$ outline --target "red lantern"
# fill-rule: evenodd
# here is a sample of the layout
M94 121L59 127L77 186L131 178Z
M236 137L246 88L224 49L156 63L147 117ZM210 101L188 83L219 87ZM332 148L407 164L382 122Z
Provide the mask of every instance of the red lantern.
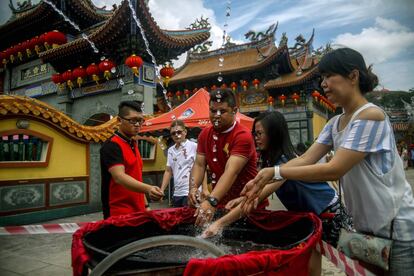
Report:
M6 51L2 51L1 53L0 51L0 59L2 62L5 68L6 66L8 61L9 55Z
M94 63L93 63L89 65L86 70L87 75L92 77L92 79L97 83L95 84L99 84L99 77L98 75L100 71L98 66Z
M298 103L298 99L299 101L300 97L295 91L291 97L294 101L297 106Z
M18 44L18 45L14 47L16 52L17 52L17 55L20 60L21 62L23 57L22 51L23 53L24 51L23 47L21 43Z
M73 87L73 84L72 79L73 81L74 77L71 70L66 70L68 71L65 71L62 75L63 80L66 81L66 82L68 86L72 91Z
M79 66L79 67L73 70L73 77L76 78L78 86L81 87L82 83L83 83L83 79L87 76L86 70L81 66Z
M230 85L230 87L231 87L233 92L235 92L237 88L237 83L236 82L232 82Z
M173 96L173 94L170 90L167 94L168 99L171 103Z
M269 105L272 106L273 106L274 100L275 99L271 96L269 96L267 102L268 100Z
M168 82L169 84L170 79L174 74L174 68L168 64L167 65L162 68L161 67L160 74L162 76L165 87L168 87Z
M37 36L33 38L30 41L30 48L35 50L36 54L39 55L40 51L40 45L44 44L42 42L41 44L39 37Z
M175 94L178 100L182 100L181 99L182 92L181 91L177 91Z
M185 88L184 93L185 97L188 99L190 94L190 90L186 89Z
M59 73L55 74L53 74L52 77L52 82L56 84L60 90L61 88L62 90L62 82L64 82L62 75Z
M53 49L54 48L58 47L58 46L66 43L67 41L66 35L56 30L53 31L45 33L44 40L45 38L45 45L48 50L50 47L51 44Z
M12 46L7 49L6 50L6 54L9 58L11 63L14 63L16 53L18 53L14 50L16 49Z
M319 101L318 100L320 96L320 93L319 92L315 90L312 94L312 98L313 97L315 101Z
M283 94L279 96L279 101L280 101L282 106L286 105L285 104L286 98L287 97Z
M39 44L43 46L44 46L45 50L50 46L46 43L45 36L46 38L46 33L45 33L39 36Z
M32 53L31 52L31 47L32 49L31 45L30 40L28 40L24 42L23 41L22 46L23 49L26 53L27 57L30 57Z
M211 87L211 91L218 89L217 88L217 86L216 85L212 85Z
M244 91L246 91L248 86L249 86L249 83L245 80L244 79L241 83Z
M252 81L254 82L252 82L255 87L255 89L258 89L259 83L260 85L260 80L258 80L257 78Z
M134 75L138 77L139 73L139 68L142 66L143 62L142 58L139 56L134 55L136 54L132 54L132 55L128 57L125 61L125 64L133 70Z
M101 61L98 66L101 72L103 72L104 76L107 79L105 80L109 80L109 79L111 75L110 70L116 66L113 62L107 59L106 59L102 61Z

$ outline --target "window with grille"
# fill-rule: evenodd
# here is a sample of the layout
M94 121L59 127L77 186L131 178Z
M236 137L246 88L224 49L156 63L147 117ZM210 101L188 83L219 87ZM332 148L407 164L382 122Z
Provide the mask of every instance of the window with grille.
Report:
M14 167L35 166L47 166L49 159L51 147L53 139L36 132L28 130L16 129L18 130L12 130L0 133L0 166L5 167L10 166Z
M141 156L143 160L154 160L155 158L155 150L156 144L150 141L141 139L139 140L138 141L138 146Z

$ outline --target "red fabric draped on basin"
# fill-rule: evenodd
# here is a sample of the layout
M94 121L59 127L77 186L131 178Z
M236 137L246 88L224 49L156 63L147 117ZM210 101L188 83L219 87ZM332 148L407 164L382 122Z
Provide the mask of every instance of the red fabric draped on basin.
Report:
M311 251L320 240L322 228L321 222L317 216L311 213L299 213L284 211L273 211L261 210L254 213L249 217L249 221L258 227L268 231L274 231L285 227L303 218L307 218L313 222L315 228L314 233L311 237L304 242L293 248L288 250L275 250L253 251L244 254L234 255L226 255L218 258L196 259L191 259L188 263L185 270L184 275L245 275L249 274L260 275L308 275L307 269ZM74 233L72 244L72 259L73 275L80 276L90 258L82 242L83 237L88 233L93 232L110 225L118 227L137 226L150 222L154 222L167 231L177 225L182 224L195 223L194 212L196 210L186 207L149 211L151 212L139 212L134 214L109 218L104 220L93 223L89 223Z

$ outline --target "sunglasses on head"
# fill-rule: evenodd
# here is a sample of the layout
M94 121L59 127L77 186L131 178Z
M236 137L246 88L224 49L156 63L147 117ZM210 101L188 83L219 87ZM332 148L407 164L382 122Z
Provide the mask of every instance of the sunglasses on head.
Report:
M176 131L171 132L172 137L173 136L178 135L180 135L184 132L180 130Z

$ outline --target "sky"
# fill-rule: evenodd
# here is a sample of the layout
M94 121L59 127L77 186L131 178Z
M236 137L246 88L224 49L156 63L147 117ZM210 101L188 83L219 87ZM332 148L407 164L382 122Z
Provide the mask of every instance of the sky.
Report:
M155 20L161 28L171 30L184 29L201 16L208 17L211 25L211 38L213 45L210 49L219 48L222 42L223 29L226 18L226 3L230 2L231 10L226 29L235 43L245 43L244 34L250 30L259 31L265 31L272 24L279 22L279 26L276 32L276 43L278 44L283 32L286 32L289 46L293 46L296 37L301 33L307 40L315 28L314 49L330 43L336 47L346 46L356 49L362 53L367 63L373 65L373 72L379 76L380 82L379 89L384 88L391 90L407 90L414 87L414 0L258 0L174 0L149 0L149 8ZM4 23L10 15L7 0L0 0L0 24ZM122 0L92 0L96 6L101 7L105 6L109 8L115 3L119 4ZM175 67L180 66L185 60L185 54L173 63ZM40 0L32 0L34 4Z

